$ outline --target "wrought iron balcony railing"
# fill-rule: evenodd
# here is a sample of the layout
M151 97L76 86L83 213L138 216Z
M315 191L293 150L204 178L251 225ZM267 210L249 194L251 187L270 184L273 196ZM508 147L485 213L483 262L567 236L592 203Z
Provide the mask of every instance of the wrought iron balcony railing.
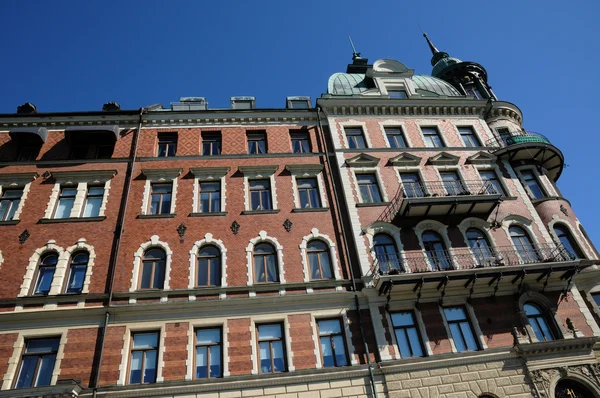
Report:
M546 143L551 144L550 140L543 135L538 133L522 130L520 131L515 131L508 133L511 135L504 135L492 138L486 142L486 146L491 147L499 147L501 148L513 145L524 143Z
M572 261L577 259L576 255L570 252L561 245L547 244L539 244L535 246L478 247L474 249L462 248L456 248L451 251L446 250L422 251L408 251L402 254L393 254L377 255L372 268L372 274L376 277L383 275L395 275L409 272L413 273L442 271L460 269L472 269L476 268L509 266L544 263Z

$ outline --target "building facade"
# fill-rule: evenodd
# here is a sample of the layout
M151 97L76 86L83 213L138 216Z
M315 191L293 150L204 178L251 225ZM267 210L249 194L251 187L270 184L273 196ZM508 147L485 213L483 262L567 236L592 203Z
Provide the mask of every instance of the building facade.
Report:
M546 137L523 130L520 108L495 96L483 65L457 60L428 42L432 52L432 76L418 75L399 61L382 59L371 64L356 53L346 72L333 74L315 108L308 97L289 97L281 109L258 109L254 97L232 97L231 109L210 109L204 98L188 97L166 107L158 105L127 111L110 102L99 112L40 114L31 103L20 106L17 113L0 115L0 273L3 282L0 288L0 397L387 397L600 397L600 368L595 354L600 328L598 254L571 208L556 186L564 164L563 154Z

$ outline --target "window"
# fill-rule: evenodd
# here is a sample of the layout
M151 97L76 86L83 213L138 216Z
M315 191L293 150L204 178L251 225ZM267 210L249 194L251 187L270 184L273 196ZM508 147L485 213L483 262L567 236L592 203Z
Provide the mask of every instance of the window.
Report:
M269 373L284 372L286 369L286 363L284 351L284 343L282 335L282 328L280 324L272 324L268 325L261 325L257 326L258 334L259 353L260 363L260 373Z
M208 329L197 329L195 333L196 337L195 374L195 379L212 378L222 377L222 367L221 330L220 328L212 328Z
M133 334L133 344L131 350L129 384L153 383L156 381L158 357L158 332L142 332Z
M265 243L261 243L255 246L253 258L254 258L254 278L256 283L278 282L279 278L277 268L277 262L275 250L272 245Z
M35 161L39 154L42 145L27 145L25 146L21 146L16 160L19 162L26 162Z
M202 133L202 152L203 156L221 155L221 143L222 141L220 132L212 132L210 133Z
M422 182L418 173L400 173L402 183L405 197L410 198L419 198L425 196Z
M270 180L267 179L263 180L249 180L250 194L251 210L272 210L271 191Z
M56 270L56 266L58 261L58 255L55 253L48 253L42 257L38 269L37 278L36 282L34 286L33 294L38 295L47 295L51 288L51 284Z
M438 129L435 127L422 127L421 129L423 134L426 147L445 147L445 146L440 136Z
M345 128L345 132L347 139L348 147L351 149L361 149L366 148L366 144L362 129L360 128Z
M177 133L158 133L158 152L157 157L171 157L176 155L177 147Z
M77 189L69 187L62 187L60 193L54 215L55 219L69 218L74 204L77 193Z
M448 171L446 172L440 172L441 180L442 178L442 183L446 192L450 196L454 196L463 195L467 193L461 180L457 172L453 171Z
M145 252L143 257L140 282L138 287L141 289L162 289L164 285L166 258L165 252L161 249L157 248L153 248Z
M235 109L254 109L254 100L250 99L234 99L236 100L232 100L234 110Z
M465 84L464 87L467 96L473 96L477 99L484 99L480 91L477 86L473 83L469 84Z
M70 159L110 159L114 151L114 143L107 144L93 143L87 142L85 143L72 143L70 154Z
M363 203L377 203L382 202L381 196L376 177L374 174L357 174L356 176L358 183L360 193Z
M501 183L497 176L495 172L491 170L480 170L479 173L482 180L484 184L484 189L486 193L493 194L499 194L505 196L505 193Z
M584 257L579 247L575 242L572 236L566 227L559 225L554 225L554 231L557 236L559 241L566 252L566 253L570 259L579 259Z
M396 245L390 236L386 234L376 234L374 237L374 250L380 273L388 273L392 270L402 270L400 263L400 259Z
M159 183L151 184L151 197L149 210L148 214L155 215L166 214L170 214L171 210L172 188L172 183L164 184Z
M593 293L592 296L593 299L596 305L596 306L600 307L600 293Z
M263 132L258 132L256 133L247 133L248 149L248 154L265 154L267 151L267 147L266 134Z
M104 195L104 187L94 186L89 186L87 192L83 214L83 217L99 217L100 211Z
M332 273L329 249L324 242L317 240L311 240L307 247L308 257L310 268L311 280L327 279L332 278Z
M514 246L519 256L524 263L532 263L539 262L540 260L537 250L536 250L530 237L523 229L517 226L511 226L509 229L509 233Z
M408 98L407 92L404 90L389 90L388 88L388 94L391 99L404 99Z
M305 178L303 179L297 179L297 186L300 203L300 208L320 208L321 204L319 192L318 187L318 183L316 178Z
M449 329L457 351L459 352L470 351L474 351L479 349L472 327L466 315L464 307L447 307L443 309Z
M387 127L384 129L388 140L390 148L404 148L408 147L403 133L402 129L398 127Z
M477 265L485 265L490 263L490 261L494 262L495 258L492 250L487 238L483 232L478 229L474 228L469 228L466 232L466 234L469 246L477 261Z
M532 170L521 170L520 173L522 177L523 181L528 189L532 199L538 199L546 196L537 178Z
M197 286L220 286L221 282L221 261L220 250L214 246L208 245L203 247L199 250L197 259L198 263L197 276Z
M3 191L0 200L0 221L9 221L13 220L13 218L20 204L23 192L23 189L8 189Z
M424 355L423 345L416 324L414 315L412 311L404 311L390 314L400 354L402 358L423 357Z
M551 341L555 340L555 338L544 315L542 313L539 307L530 303L524 304L524 310L527 317L528 321L536 336L537 340L541 342L546 341Z
M199 209L201 213L206 213L221 212L221 186L220 182L199 182L200 196L200 209Z
M345 340L342 331L341 323L339 319L335 319L331 320L318 320L317 323L319 334L323 367L339 367L348 365L348 360Z
M477 147L481 146L481 145L472 127L458 127L458 130L465 147Z
M307 153L311 152L310 141L308 132L298 131L290 132L293 153Z
M69 273L68 282L65 288L65 293L81 293L82 291L84 282L89 260L89 254L86 252L80 252L72 256L69 269Z
M440 235L433 231L425 231L422 236L423 243L426 255L432 268L434 271L447 270L451 269L451 261L444 243Z
M290 102L291 108L296 109L309 109L311 104L308 100L290 100Z
M25 341L25 349L22 355L21 361L15 388L24 388L49 386L51 382L60 341L60 338L45 338L41 339L33 339Z

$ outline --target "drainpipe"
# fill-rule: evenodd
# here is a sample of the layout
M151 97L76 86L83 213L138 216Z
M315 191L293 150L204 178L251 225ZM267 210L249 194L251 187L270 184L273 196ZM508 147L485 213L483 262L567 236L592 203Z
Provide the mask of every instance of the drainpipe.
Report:
M109 295L107 305L104 323L101 336L101 344L95 378L93 386L94 386L92 398L96 398L97 394L101 367L105 345L106 332L110 318L110 314L109 309L111 305L113 294L113 288L121 242L124 229L125 218L131 187L133 171L137 155L139 136L141 130L143 115L151 107L142 107L139 111L137 128L134 133L133 140L133 152L128 163L125 179L124 190L117 220L116 235L113 246L113 249L109 267L110 272L108 288Z
M346 257L348 259L352 288L354 295L356 310L358 315L361 338L364 345L369 372L370 383L374 398L378 398L372 362L371 363L369 348L365 336L363 319L361 315L358 294L353 269L351 262L350 251L348 243L348 239L341 214L340 201L337 190L334 185L331 190L332 191L336 209L340 212L339 219ZM317 106L317 117L319 128L319 133L325 152L325 161L328 173L333 179L333 169L330 162L330 157L333 156L329 151L327 142L325 137L320 114L321 112L326 113L320 106ZM344 195L343 197L345 208L348 208L348 204ZM357 259L358 257L357 253L355 253Z

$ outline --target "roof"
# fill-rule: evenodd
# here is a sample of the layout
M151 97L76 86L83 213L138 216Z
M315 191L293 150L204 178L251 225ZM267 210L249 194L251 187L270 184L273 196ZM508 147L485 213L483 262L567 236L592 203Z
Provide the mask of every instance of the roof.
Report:
M350 95L359 95L370 89L364 74L335 73L329 79L327 93L333 95L349 96ZM453 97L462 96L458 90L448 83L435 77L424 75L413 75L411 78L415 84L415 88L425 96L449 96Z

